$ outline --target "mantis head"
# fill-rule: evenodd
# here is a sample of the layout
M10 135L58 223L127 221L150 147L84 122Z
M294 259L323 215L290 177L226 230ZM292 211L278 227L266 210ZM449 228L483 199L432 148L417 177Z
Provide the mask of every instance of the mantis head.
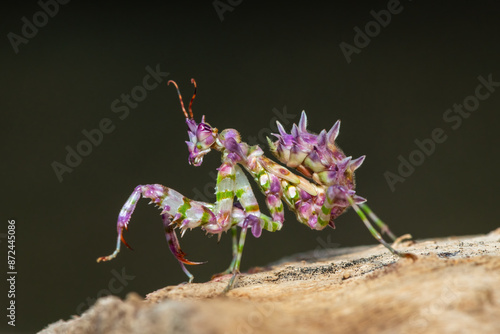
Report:
M189 157L188 159L189 163L195 166L199 166L202 164L204 155L210 152L216 141L218 132L217 128L213 128L209 124L205 122L205 116L202 116L201 122L197 123L194 119L192 108L192 104L196 95L196 83L194 79L191 79L195 89L189 105L189 114L186 112L179 89L176 83L172 80L168 81L168 84L172 83L176 87L184 115L186 119L186 123L188 126L188 131L189 141L186 141L189 152Z

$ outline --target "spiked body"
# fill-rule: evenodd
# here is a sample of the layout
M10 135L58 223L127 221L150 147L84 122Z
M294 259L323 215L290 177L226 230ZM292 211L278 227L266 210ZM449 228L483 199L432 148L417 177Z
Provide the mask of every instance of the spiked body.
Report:
M393 235L385 224L364 203L365 199L355 194L355 183L354 172L364 161L364 156L354 159L345 155L335 142L339 133L340 121L336 122L329 131L323 130L318 134L308 132L306 112L302 112L298 125L294 124L289 135L278 121L279 134L272 134L278 139L273 142L268 138L270 150L281 163L300 172L303 176L295 174L285 167L269 159L258 145L251 146L241 140L240 134L234 129L227 129L220 132L208 124L203 116L199 124L193 119L192 104L196 94L196 82L192 79L195 90L189 106L189 114L185 109L177 84L171 81L176 86L188 129L189 163L198 166L202 164L204 155L214 149L222 154L222 163L218 170L215 203L195 201L170 188L157 184L137 186L120 212L117 225L118 238L115 252L108 256L99 258L97 262L110 260L118 254L122 242L129 247L123 237L123 232L127 227L138 200L142 197L151 199L151 203L160 208L169 247L191 282L194 276L186 269L185 265L201 264L187 260L179 244L175 230L179 229L182 235L189 229L199 227L208 233L220 235L230 229L233 237L233 259L228 269L220 274L233 273L226 291L234 286L239 270L247 229L256 237L260 236L263 229L272 232L282 229L284 221L284 202L296 215L298 221L313 229L320 230L328 226L335 227L334 220L350 206L354 208L373 236L395 255L415 258L412 254L398 252L386 242L371 224L366 215L371 218L380 229L394 239ZM263 194L270 216L262 214L248 179L243 170L250 174ZM237 227L242 228L238 238Z

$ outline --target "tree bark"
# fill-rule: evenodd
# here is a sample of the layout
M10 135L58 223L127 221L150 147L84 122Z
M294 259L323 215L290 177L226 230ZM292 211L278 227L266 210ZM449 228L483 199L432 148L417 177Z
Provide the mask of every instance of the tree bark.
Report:
M226 294L222 294L230 276L225 276L209 282L170 286L151 293L144 299L131 292L124 301L114 297L103 297L81 316L68 321L57 321L39 333L301 333L500 333L500 228L486 235L424 240L415 243L405 242L396 246L400 250L418 255L418 260L399 259L392 255L382 246L367 246L351 248L325 249L293 256L264 268L256 268L240 277L236 287Z

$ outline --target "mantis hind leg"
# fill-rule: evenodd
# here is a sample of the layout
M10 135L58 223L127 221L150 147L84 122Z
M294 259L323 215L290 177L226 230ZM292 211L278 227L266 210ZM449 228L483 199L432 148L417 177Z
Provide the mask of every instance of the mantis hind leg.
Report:
M373 212L365 203L361 203L363 204L359 204L359 206L375 223L379 228L382 234L385 234L391 238L393 246L398 244L403 241L412 239L412 236L410 234L406 234L398 237L393 233L391 231L387 225L376 215Z
M389 228L379 217L375 215L371 209L364 203L360 204L359 205L359 206L375 223L379 228L382 233L382 234L386 234L389 238L391 238L393 242L396 241L397 237L393 234Z
M409 253L400 252L395 249L389 244L387 243L373 226L370 222L365 214L361 208L355 202L349 195L345 195L350 204L364 223L374 238L387 248L392 253L397 256L402 257L410 258L413 260L417 259L416 255ZM378 226L381 221L378 223L375 221ZM371 214L369 217L373 219ZM388 227L384 224L383 226ZM374 214L373 216L377 217Z

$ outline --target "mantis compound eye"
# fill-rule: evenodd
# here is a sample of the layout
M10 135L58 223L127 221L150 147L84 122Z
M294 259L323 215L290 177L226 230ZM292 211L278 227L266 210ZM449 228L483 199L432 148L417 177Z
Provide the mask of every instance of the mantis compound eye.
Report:
M214 132L212 128L209 124L204 123L200 123L198 126L196 133L196 138L197 136L198 143L203 144L200 146L208 147L212 145L215 141L215 136Z

